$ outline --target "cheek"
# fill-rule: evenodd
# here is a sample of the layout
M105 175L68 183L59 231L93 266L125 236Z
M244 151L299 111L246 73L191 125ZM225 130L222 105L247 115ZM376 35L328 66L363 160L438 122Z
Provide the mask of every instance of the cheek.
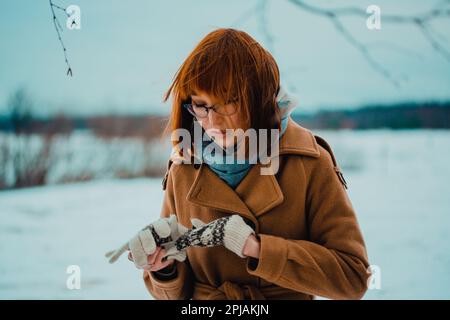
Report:
M208 119L206 118L204 119L198 120L197 122L202 128L206 130L210 128Z
M247 128L247 126L244 121L242 116L238 113L236 114L231 116L230 119L232 123L231 124L231 128L236 129L242 129L245 131Z

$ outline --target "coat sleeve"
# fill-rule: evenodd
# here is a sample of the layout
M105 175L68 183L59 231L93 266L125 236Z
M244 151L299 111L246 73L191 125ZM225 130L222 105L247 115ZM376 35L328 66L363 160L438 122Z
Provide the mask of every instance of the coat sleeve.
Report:
M283 287L312 295L333 299L358 299L362 298L367 289L367 281L370 275L367 270L369 265L365 245L355 213L350 200L344 187L343 177L340 173L332 155L320 145L320 158L303 157L302 161L305 172L310 172L306 177L307 190L305 207L309 234L308 240L294 240L266 234L259 234L261 247L259 259L247 258L247 271L251 274Z
M190 299L192 296L194 277L188 259L182 262L175 260L175 276L165 277L157 272L144 271L143 276L144 282L147 289L154 298L160 300L177 300ZM176 166L170 169L170 165L163 181L164 197L160 217L168 217L172 213L176 214L175 207L173 181L172 175L176 168ZM162 279L167 278L166 281Z

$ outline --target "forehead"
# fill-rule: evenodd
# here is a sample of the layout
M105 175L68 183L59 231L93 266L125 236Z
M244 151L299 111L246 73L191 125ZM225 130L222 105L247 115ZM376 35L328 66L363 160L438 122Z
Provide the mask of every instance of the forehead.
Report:
M212 95L207 93L207 92L199 90L195 90L191 96L191 97L195 99L200 100L207 102L215 102L219 100L220 99L218 99Z

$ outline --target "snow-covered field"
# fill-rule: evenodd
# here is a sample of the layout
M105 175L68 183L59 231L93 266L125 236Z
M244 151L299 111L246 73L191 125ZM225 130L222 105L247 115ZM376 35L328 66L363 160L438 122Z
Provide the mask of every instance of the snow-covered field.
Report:
M158 217L162 199L161 179L136 179L132 180L100 180L76 184L51 186L0 192L0 299L24 298L89 299L150 299L141 279L141 274L124 256L117 264L109 265L103 254L121 244L136 232L139 228ZM448 195L450 176L450 131L400 131L378 130L361 132L343 131L328 131L316 132L331 143L349 186L349 193L357 213L366 240L371 263L381 268L381 289L368 291L365 299L409 299L450 298L450 199ZM81 271L81 290L69 290L66 285L67 266L78 265Z

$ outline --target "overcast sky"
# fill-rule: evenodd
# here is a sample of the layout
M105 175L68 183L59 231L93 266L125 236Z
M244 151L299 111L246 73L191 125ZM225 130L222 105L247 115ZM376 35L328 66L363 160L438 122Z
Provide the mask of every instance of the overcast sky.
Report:
M72 114L113 113L168 113L170 105L162 103L162 97L177 69L198 41L209 32L219 27L236 27L249 33L274 54L282 73L282 83L297 96L301 104L299 110L313 111L323 108L352 108L375 102L387 103L407 100L450 99L450 62L436 52L415 26L382 23L382 30L368 31L364 18L346 18L342 20L356 38L367 45L374 58L392 73L401 84L398 88L371 68L361 54L338 33L329 20L301 10L287 0L273 0L268 2L264 25L274 39L272 47L261 30L261 16L253 9L257 1L236 0L222 1L198 0L194 1L170 0L159 1L53 0L61 6L75 4L81 7L81 30L64 30L63 35L74 74L73 78L67 77L62 51L52 21L48 0L0 0L0 113L5 113L8 97L19 87L25 87L33 98L36 110L43 114L61 111ZM345 6L357 6L364 9L370 4L379 4L382 14L407 15L425 11L442 1L394 1L345 1ZM438 38L450 49L450 18L433 21L432 27L439 32ZM326 8L342 7L344 1L309 1L309 3ZM64 26L65 17L57 12ZM238 19L247 12L248 18Z

